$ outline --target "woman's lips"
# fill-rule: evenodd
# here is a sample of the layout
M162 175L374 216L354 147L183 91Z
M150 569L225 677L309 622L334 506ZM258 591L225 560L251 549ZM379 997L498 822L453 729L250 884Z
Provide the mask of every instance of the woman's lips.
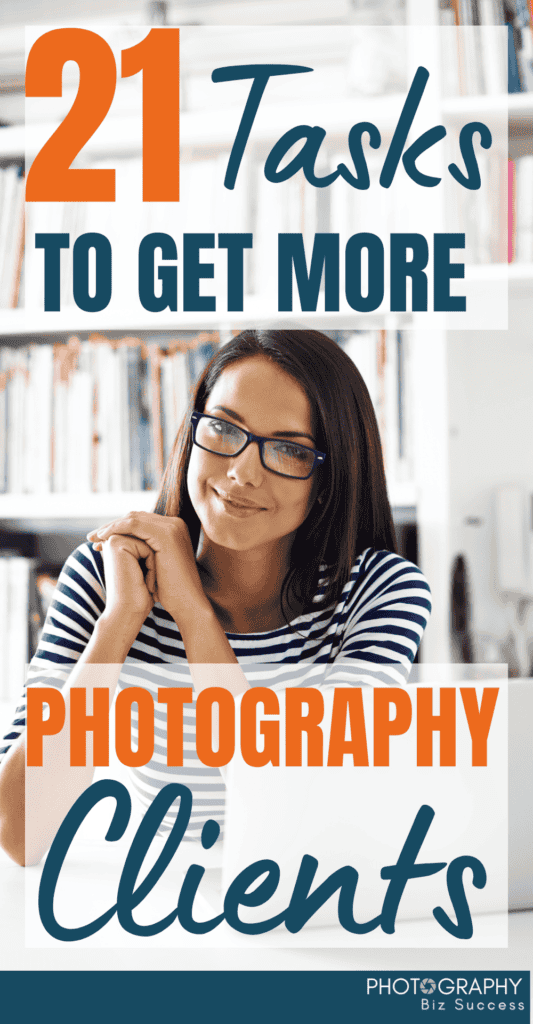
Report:
M246 499L242 499L235 497L231 497L212 488L225 513L237 518L248 518L266 510L263 506L250 502Z

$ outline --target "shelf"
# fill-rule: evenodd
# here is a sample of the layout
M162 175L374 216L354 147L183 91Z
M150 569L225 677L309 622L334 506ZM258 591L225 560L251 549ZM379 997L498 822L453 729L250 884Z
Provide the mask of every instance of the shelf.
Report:
M465 276L468 281L485 282L508 281L509 285L517 287L533 283L533 263L494 263L496 264L467 265L465 268Z
M346 140L351 126L359 120L373 119L385 137L394 130L404 102L402 93L376 97L355 96L343 98L332 107L328 101L272 103L265 105L253 126L249 145L274 143L288 127L311 118L311 123L325 126L329 136L339 135ZM243 113L243 105L217 108L215 120L211 110L183 111L180 118L180 146L183 152L190 148L231 149ZM141 155L142 130L140 116L125 116L118 118L108 117L82 150L76 165L85 159L121 158ZM59 121L7 127L0 130L0 159L20 159L26 152L33 157L59 125Z
M0 494L0 523L6 528L18 528L25 531L36 532L51 532L51 526L61 529L61 523L75 520L77 530L86 522L106 521L127 513L132 510L153 511L157 495L154 491L134 492L67 494L52 493L30 494Z
M91 314L72 307L58 313L19 309L13 310L0 310L0 338L33 335L46 339L47 335L113 331L117 332L148 332L154 334L161 331L198 331L200 318L202 331L270 327L274 325L306 328L310 326L308 314L297 309L290 313L272 313L272 310L254 296L245 296L244 303L247 309L243 312L175 313L167 309L158 314L122 310L105 313ZM331 312L321 312L319 321L313 313L313 327L323 329L368 330L381 326L382 313ZM393 329L410 328L412 321L412 313L388 314L388 328Z
M57 334L112 331L157 332L198 330L198 314L181 312L175 313L167 309L159 314L127 310L113 311L108 314L91 314L70 306L64 311L47 313L37 310L0 310L0 337L22 337L29 335L40 337ZM256 296L245 296L245 312L231 313L215 312L202 314L202 329L207 330L269 326L276 320L280 323L290 320L292 326L308 326L305 313L296 310L291 314L279 314L273 317L272 312ZM533 263L466 265L466 280L479 282L507 281L512 289L533 284ZM375 328L372 314L328 313L320 313L322 327L334 329L362 330ZM390 329L408 329L411 324L411 314L391 314Z
M444 116L451 119L464 121L465 118L475 120L487 115L507 114L511 131L531 125L533 118L533 92L505 94L443 98L441 107Z
M145 312L141 309L135 311L127 310L95 313L87 313L75 307L71 306L60 312L46 312L38 310L0 310L0 337L31 335L46 335L62 333L120 331L146 331L150 332L188 330L198 330L198 321L200 314L173 312L168 309L158 314ZM229 325L239 326L252 317L256 320L262 319L259 313L214 313L202 313L202 328L207 330ZM264 321L273 319L264 312Z
M157 491L68 494L43 493L39 494L0 494L0 527L35 533L70 532L83 532L86 523L88 530L100 520L104 522L132 511L153 511L157 497ZM404 482L389 486L389 496L393 507L412 509L416 506L416 491L414 483Z
M359 120L373 119L385 136L395 127L404 99L399 93L380 97L348 97L336 103L333 112L330 103L314 101L309 112L314 123L325 125L329 134L347 136L350 127ZM441 109L444 116L453 120L478 119L488 115L508 114L511 132L531 126L533 119L533 92L522 93L451 97L442 100ZM219 110L214 124L211 111L184 111L181 116L180 141L183 149L198 147L229 148L233 142L242 114L241 105L237 107L224 107ZM108 117L82 151L82 158L99 159L113 156L121 158L141 155L140 119L137 115L118 118ZM58 126L59 122L43 124L18 125L0 129L0 160L23 159L26 147L33 156ZM283 130L279 125L303 123L306 113L301 103L272 103L265 106L253 127L250 144L275 142Z

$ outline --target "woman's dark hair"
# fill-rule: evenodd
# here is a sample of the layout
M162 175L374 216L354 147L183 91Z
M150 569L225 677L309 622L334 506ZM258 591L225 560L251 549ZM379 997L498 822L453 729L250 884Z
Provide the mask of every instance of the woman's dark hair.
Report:
M318 472L318 493L320 497L298 530L291 551L291 565L282 589L282 608L285 615L338 602L357 556L367 548L396 550L395 536L387 494L380 437L373 406L363 378L350 358L336 343L320 332L309 330L245 330L219 349L202 373L195 389L188 414L178 433L163 479L155 511L160 514L182 517L188 525L194 550L198 545L201 526L190 499L187 486L187 473L192 446L190 414L194 409L201 412L223 369L242 359L260 355L268 357L302 386L310 402L315 424L317 449L327 453L327 459ZM313 601L324 564L328 567L326 584L318 604Z

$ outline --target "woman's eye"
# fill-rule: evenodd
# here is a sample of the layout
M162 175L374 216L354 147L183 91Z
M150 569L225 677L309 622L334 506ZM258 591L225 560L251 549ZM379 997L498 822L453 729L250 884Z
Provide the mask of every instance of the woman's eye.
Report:
M208 424L212 433L220 437L229 438L233 438L238 437L240 433L239 429L224 421L218 420L211 420Z
M279 455L306 462L309 461L310 451L303 446L296 445L288 443L276 445L276 450Z

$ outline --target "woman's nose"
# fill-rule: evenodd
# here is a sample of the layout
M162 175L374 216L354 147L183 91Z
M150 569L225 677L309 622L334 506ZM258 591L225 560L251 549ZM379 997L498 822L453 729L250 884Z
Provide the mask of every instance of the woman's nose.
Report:
M232 458L230 464L228 471L228 476L242 486L249 483L253 486L260 486L264 477L264 470L260 460L259 447L257 442L252 442L238 455Z

